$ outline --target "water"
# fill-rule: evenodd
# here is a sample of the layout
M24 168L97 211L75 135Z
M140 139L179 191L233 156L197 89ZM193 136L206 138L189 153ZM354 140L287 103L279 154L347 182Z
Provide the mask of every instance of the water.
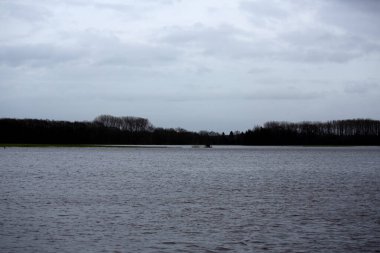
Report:
M9 148L0 150L0 252L224 252L380 252L380 148L312 148L292 147L190 149L192 148Z

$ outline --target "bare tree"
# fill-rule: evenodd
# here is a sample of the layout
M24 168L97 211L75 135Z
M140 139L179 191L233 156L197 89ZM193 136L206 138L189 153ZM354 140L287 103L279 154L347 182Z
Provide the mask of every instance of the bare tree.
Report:
M136 132L148 131L152 131L154 127L153 126L148 119L144 118L136 117L129 116L117 117L110 115L100 115L94 119L94 122L102 125L106 127L110 127L119 129L123 131Z

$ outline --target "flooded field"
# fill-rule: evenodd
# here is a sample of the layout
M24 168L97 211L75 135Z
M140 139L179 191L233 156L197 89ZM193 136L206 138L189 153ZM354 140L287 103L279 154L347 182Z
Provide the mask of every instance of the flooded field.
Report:
M101 147L95 148L8 148L0 150L0 252L227 252L375 252L379 250L380 240L380 148L374 147L217 147L210 149L177 147L169 148L133 148Z

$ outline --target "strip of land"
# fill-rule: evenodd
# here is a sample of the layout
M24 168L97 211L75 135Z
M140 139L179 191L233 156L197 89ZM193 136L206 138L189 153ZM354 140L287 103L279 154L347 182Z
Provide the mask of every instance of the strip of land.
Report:
M210 131L191 132L181 128L163 128L153 126L147 119L135 117L116 117L108 115L101 115L91 122L76 122L33 119L14 119L6 118L0 119L0 142L0 146L7 147L13 146L24 147L50 146L69 147L104 147L110 145L124 147L147 147L144 145L182 145L205 146L210 147L214 145L251 145L255 146L266 145L317 146L369 146L380 145L380 121L369 119L354 119L323 122L300 122L296 123L286 122L268 122L261 126L256 126L243 132L237 131L231 131L227 133L221 133Z

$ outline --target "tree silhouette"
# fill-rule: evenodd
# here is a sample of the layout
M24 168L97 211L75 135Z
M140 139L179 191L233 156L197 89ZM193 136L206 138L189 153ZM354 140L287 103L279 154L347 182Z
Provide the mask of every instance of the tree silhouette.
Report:
M155 128L148 119L128 116L122 117L117 117L110 115L100 115L91 122L75 122L29 119L12 119L6 118L0 119L0 143L50 144L159 144L168 145L172 144L181 145L380 145L380 121L368 119L337 120L325 122L303 122L295 123L270 121L261 126L257 126L244 132L232 131L227 135L211 131L192 132L181 128Z

